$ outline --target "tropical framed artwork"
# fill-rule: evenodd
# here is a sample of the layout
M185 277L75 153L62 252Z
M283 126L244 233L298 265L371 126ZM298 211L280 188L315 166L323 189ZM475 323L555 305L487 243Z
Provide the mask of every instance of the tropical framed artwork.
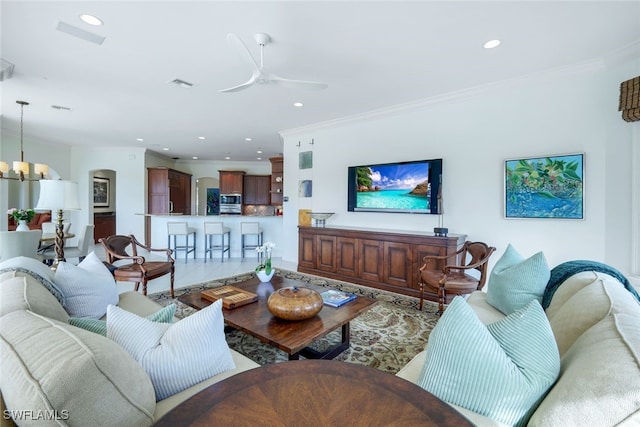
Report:
M584 219L584 153L569 154L528 158L510 159L505 161L504 170L504 214L506 218L543 218L566 219Z
M109 207L110 191L110 180L107 178L97 177L93 177L93 207Z

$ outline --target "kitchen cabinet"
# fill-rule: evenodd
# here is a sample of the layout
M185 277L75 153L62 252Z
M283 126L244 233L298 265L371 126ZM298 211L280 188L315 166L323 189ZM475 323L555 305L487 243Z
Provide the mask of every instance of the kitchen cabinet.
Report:
M283 202L283 191L284 179L283 172L283 157L275 157L270 159L272 166L271 182L270 191L270 204L272 205L281 206Z
M191 179L192 175L179 171L162 167L157 167L153 168L148 168L147 195L147 214L178 214L191 215ZM145 222L145 244L150 245L150 237L151 233L149 217Z
M246 172L242 171L227 171L219 170L219 180L220 194L243 194L243 178Z
M271 177L268 175L263 176L255 175L245 175L243 181L243 204L248 205L268 205L270 201L270 185Z
M299 226L298 271L350 282L416 297L419 297L418 274L424 255L450 255L460 248L466 239L466 235L451 235L444 237L435 236L430 233L365 229L355 229L339 227L319 227ZM425 298L435 301L439 300L437 294L425 291Z
M114 235L116 234L116 217L114 212L106 212L104 213L94 213L94 243L98 243L99 239Z
M187 215L191 215L191 175L175 170L167 168L148 168L148 196L147 213L154 214L158 214L179 213Z

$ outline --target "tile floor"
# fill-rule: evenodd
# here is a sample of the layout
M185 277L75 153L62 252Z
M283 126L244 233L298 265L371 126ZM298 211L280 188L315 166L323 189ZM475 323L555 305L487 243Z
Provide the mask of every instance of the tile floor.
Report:
M187 262L182 257L175 262L175 267L174 288L177 289L195 284L220 278L227 277L251 271L257 266L258 262L255 256L248 253L243 262L240 258L224 258L224 262L221 262L219 257L214 256L205 263L204 258L197 258L194 260L191 255ZM170 286L169 276L167 275L153 280L148 283L148 294L169 290ZM273 267L296 271L297 264L288 262L284 262L279 258L272 258ZM134 284L129 282L118 282L117 285L120 293L127 291L133 290ZM101 260L106 260L102 245L98 244L92 248ZM139 255L148 256L148 254L139 253ZM72 259L71 262L77 261L77 259ZM158 255L152 254L153 258Z

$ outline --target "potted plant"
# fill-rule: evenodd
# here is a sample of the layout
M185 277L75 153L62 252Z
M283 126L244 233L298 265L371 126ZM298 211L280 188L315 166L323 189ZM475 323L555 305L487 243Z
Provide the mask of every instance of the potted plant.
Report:
M35 211L32 209L22 209L11 208L7 212L18 224L16 231L29 231L28 223L33 219L35 215Z
M270 281L276 270L272 268L272 263L271 256L272 250L275 246L275 244L271 242L265 242L264 245L256 247L256 252L264 256L264 261L257 266L255 270L256 274L261 282L266 282Z

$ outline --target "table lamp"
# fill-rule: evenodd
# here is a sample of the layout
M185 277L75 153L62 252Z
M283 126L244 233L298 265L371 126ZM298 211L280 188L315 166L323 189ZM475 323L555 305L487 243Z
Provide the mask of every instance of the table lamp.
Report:
M63 210L79 210L80 207L77 195L78 191L78 184L75 182L59 180L39 180L40 192L37 204L36 209L41 210L46 210L57 211L57 216L55 246L55 257L52 269L56 269L61 261L65 261L64 254L64 237Z

